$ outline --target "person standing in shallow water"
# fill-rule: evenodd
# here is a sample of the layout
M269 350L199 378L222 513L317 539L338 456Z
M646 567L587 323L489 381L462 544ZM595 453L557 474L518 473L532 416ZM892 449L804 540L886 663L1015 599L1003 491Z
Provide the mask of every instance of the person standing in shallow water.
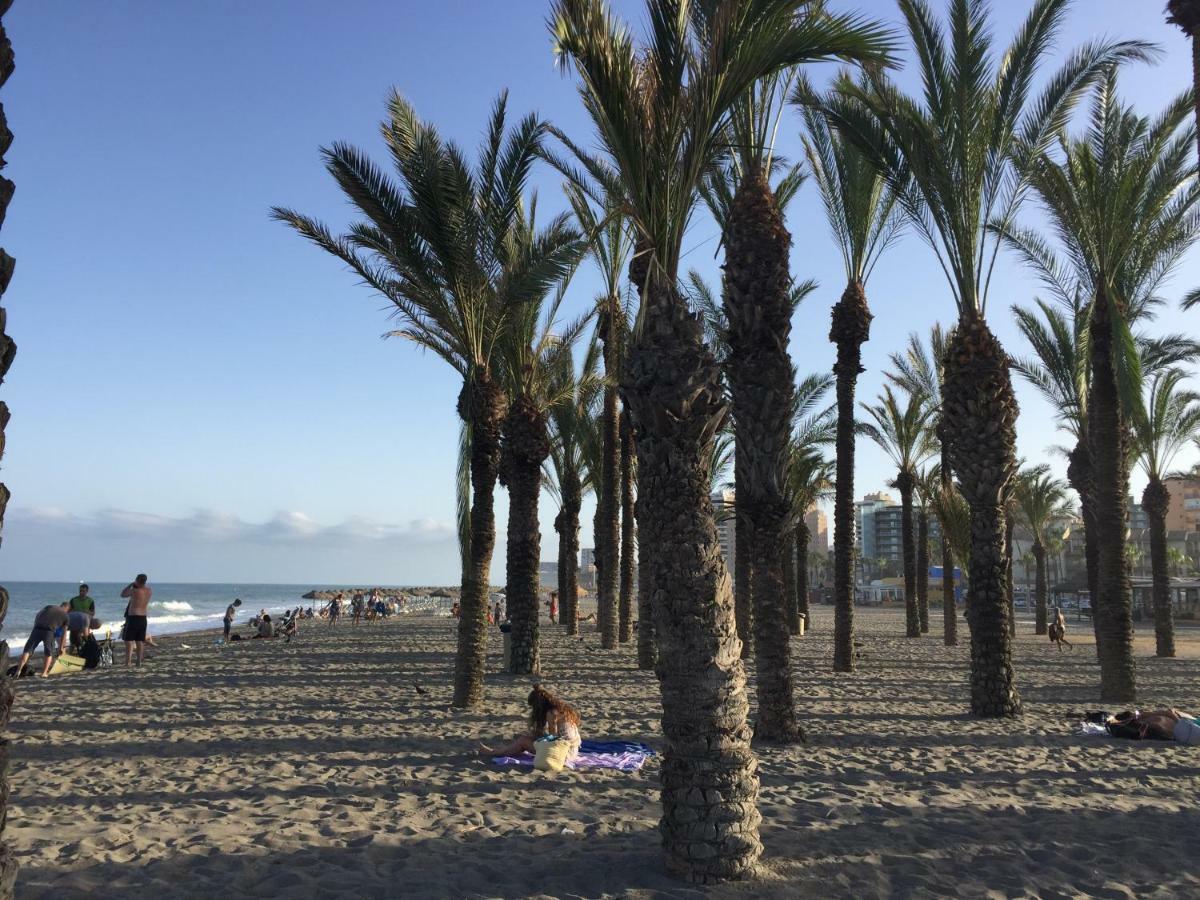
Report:
M141 666L144 660L144 653L147 634L148 618L148 608L153 591L148 585L148 576L140 573L121 593L121 597L129 600L125 620L124 638L126 653L126 667L130 666L136 649L137 665Z

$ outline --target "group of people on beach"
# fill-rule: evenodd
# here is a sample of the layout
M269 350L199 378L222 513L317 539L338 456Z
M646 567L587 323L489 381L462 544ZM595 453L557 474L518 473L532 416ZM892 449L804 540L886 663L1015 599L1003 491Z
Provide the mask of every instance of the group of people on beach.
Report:
M319 613L320 617L326 619L329 625L335 625L344 616L350 617L352 625L357 625L364 621L370 622L403 612L407 602L403 596L399 597L384 596L376 588L368 593L355 592L347 602L345 592L338 592Z

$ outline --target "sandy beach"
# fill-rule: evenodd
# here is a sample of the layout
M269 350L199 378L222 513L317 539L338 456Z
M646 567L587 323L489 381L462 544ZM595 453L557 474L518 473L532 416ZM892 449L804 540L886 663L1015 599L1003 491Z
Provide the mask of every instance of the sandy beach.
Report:
M1200 894L1200 872L1157 870L1155 860L1190 860L1200 824L1200 748L1077 737L1072 732L1082 710L1097 708L1095 651L1075 625L1076 650L1059 655L1024 622L1016 656L1026 715L1016 722L970 720L966 715L967 646L945 649L938 634L906 641L900 610L859 610L863 659L856 675L834 677L829 671L832 610L818 607L815 632L793 642L797 686L810 743L795 749L761 748L763 838L767 853L759 880L700 892L665 876L658 851L655 759L639 773L501 771L474 757L474 743L517 731L529 678L489 677L486 712L450 710L453 624L445 619L411 618L355 627L307 623L298 643L250 642L221 649L199 633L168 639L143 671L111 670L20 684L10 737L14 743L8 837L22 861L17 896L71 898L133 890L140 896L572 897L1021 896L1179 896ZM580 706L586 736L659 742L655 678L636 670L633 647L604 654L589 624L581 644L544 625L544 681ZM1181 660L1154 660L1151 644L1138 645L1143 708L1165 703L1200 711L1200 631L1180 629ZM488 669L500 667L500 636L492 632Z

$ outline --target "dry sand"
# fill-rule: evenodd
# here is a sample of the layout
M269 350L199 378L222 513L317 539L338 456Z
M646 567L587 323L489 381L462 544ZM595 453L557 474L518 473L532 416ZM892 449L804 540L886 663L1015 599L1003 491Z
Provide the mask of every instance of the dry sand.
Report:
M529 679L489 676L486 713L450 711L453 628L448 620L411 619L355 628L308 623L297 644L253 642L218 650L209 635L171 638L140 673L117 669L55 679L22 681L12 724L13 758L8 836L21 860L18 897L90 897L134 890L134 896L574 897L1023 896L1198 896L1200 877L1192 863L1200 822L1200 747L1081 738L1071 733L1081 711L1097 707L1094 650L1086 644L1060 656L1024 622L1016 658L1027 714L1018 722L980 722L965 717L967 647L942 647L939 611L930 637L906 640L899 610L859 610L860 670L850 677L829 674L831 609L818 608L815 633L793 641L798 696L810 738L807 747L761 750L763 834L767 855L758 881L700 891L674 882L661 871L657 832L656 761L636 775L597 771L559 774L499 771L472 757L473 742L516 732ZM543 654L547 683L579 704L587 735L659 742L654 676L634 670L633 648L603 653L589 624L582 645L546 625ZM1180 631L1189 659L1138 659L1144 706L1172 704L1200 712L1200 631ZM492 634L488 669L499 665L500 636Z

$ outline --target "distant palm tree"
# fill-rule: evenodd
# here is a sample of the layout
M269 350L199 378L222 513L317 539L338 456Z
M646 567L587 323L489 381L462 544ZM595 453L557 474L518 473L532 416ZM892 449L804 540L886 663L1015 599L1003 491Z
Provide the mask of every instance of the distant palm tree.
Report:
M906 611L906 637L917 637L921 635L920 618L916 593L916 545L913 530L913 499L920 468L933 454L935 448L932 433L928 426L928 412L923 394L907 394L907 402L901 405L890 385L886 385L876 404L860 404L869 418L860 423L859 429L887 454L898 470L894 484L901 496L903 563Z
M1088 361L1090 368L1087 417L1097 549L1097 594L1093 602L1098 627L1102 698L1109 702L1132 702L1136 697L1129 562L1123 551L1126 529L1129 462L1127 431L1130 417L1141 404L1141 355L1130 325L1145 305L1156 300L1152 293L1200 233L1200 218L1195 214L1200 197L1191 150L1193 139L1191 92L1176 98L1158 118L1140 117L1118 100L1115 69L1109 70L1095 88L1086 135L1063 143L1059 155L1033 154L1025 164L1028 181L1045 207L1051 223L1088 297ZM1017 240L1046 283L1059 285L1063 267L1038 236L1018 231Z
M833 588L835 625L833 671L848 672L854 669L855 515L854 475L855 461L855 393L858 375L862 372L861 345L867 341L872 317L866 298L866 284L879 258L900 232L900 218L896 214L896 194L874 165L851 144L832 130L808 81L801 81L793 99L802 108L806 129L804 140L807 158L822 199L828 223L841 253L846 285L839 301L833 307L829 340L837 346L837 360L833 368L837 379L837 433L834 513Z
M568 354L560 360L552 392L563 398L550 409L550 453L544 482L559 502L559 511L553 525L559 537L558 589L560 620L568 635L578 635L577 606L579 583L579 520L583 496L584 443L591 410L601 383L598 373L601 353L599 345L593 341L588 345L577 374Z
M936 472L942 482L938 490L951 488L951 476L947 453L948 445L942 438L944 427L942 400L943 363L945 358L946 336L939 323L930 330L928 348L917 334L910 334L905 352L893 352L889 357L892 367L886 374L891 381L910 394L924 394L931 415L936 415L936 424L933 429L941 462L926 474ZM943 636L946 647L957 644L957 619L954 601L954 558L949 544L943 536L941 543L943 614ZM923 634L928 632L928 598L927 567L918 560L918 602ZM918 522L918 531L928 528L928 507L936 491L934 486L923 481L917 488L925 491ZM923 550L928 555L927 540L918 536L918 557Z
M1048 619L1046 549L1046 532L1052 521L1069 513L1066 484L1051 475L1048 466L1040 465L1023 469L1018 475L1015 493L1017 514L1023 525L1029 528L1033 536L1032 555L1036 564L1035 589L1035 635L1047 634Z
M836 416L834 407L825 404L824 398L834 385L834 376L827 374L812 374L801 380L795 390L791 446L789 450L784 493L789 507L785 525L786 534L791 535L784 565L792 561L794 548L794 578L793 595L789 597L787 622L789 631L794 635L799 634L801 614L811 624L809 601L810 532L805 519L807 514L832 487L833 463L825 457L825 450L834 443L836 435Z
M1200 394L1184 388L1185 373L1177 369L1170 369L1157 374L1150 383L1145 402L1133 411L1132 424L1134 447L1137 459L1148 479L1142 498L1142 505L1149 522L1152 592L1155 616L1156 656L1172 658L1175 654L1174 628L1169 576L1166 519L1170 502L1170 494L1164 482L1179 451L1196 441L1200 433Z
M709 447L728 415L717 364L703 345L702 330L682 300L678 286L682 242L695 206L697 187L720 155L730 109L759 79L788 66L832 58L888 60L890 46L883 29L800 0L721 0L683 4L670 0L648 0L649 42L642 49L602 0L554 0L550 18L556 53L579 74L583 100L609 167L589 172L607 179L611 196L620 196L636 230L634 281L642 298L622 380L635 427L639 470L639 500L648 511L640 525L643 546L653 544L656 568L671 578L654 576L655 620L660 652L657 669L663 699L662 836L668 871L695 882L725 881L748 873L761 854L755 805L758 783L745 724L748 710L728 576L720 557L706 470Z
M530 298L542 296L565 276L577 259L576 237L555 225L529 242L516 239L524 227L524 190L546 127L534 116L525 117L511 132L506 125L506 96L498 98L474 169L468 166L460 149L443 139L432 125L420 121L408 101L393 92L382 131L399 178L399 184L374 165L363 152L342 142L322 151L327 168L363 219L339 237L318 221L285 208L274 207L272 215L347 264L364 283L392 303L402 326L394 333L414 341L451 365L464 380L457 404L469 444L471 484L469 562L463 571L453 705L468 708L482 703L487 628L486 610L495 533L493 494L500 461L501 427L508 401L494 367L494 353L510 314Z
M930 556L929 521L931 503L934 496L940 488L940 468L934 465L919 473L915 482L916 510L916 592L921 634L929 633L929 578ZM950 577L952 585L952 572Z
M1193 96L1195 103L1195 116L1198 139L1200 139L1200 0L1167 0L1166 9L1168 23L1179 27L1191 43L1193 77Z
M937 255L953 296L959 318L947 345L943 391L948 458L972 512L971 593L972 678L971 711L980 717L1016 716L1021 707L1013 670L1007 606L1004 511L1016 472L1015 423L1018 410L1006 353L986 321L986 307L998 245L993 225L1011 223L1027 193L1027 161L1052 147L1084 91L1121 59L1148 57L1148 46L1139 42L1092 42L1067 55L1064 66L1047 80L1036 99L1031 91L1042 62L1059 51L1056 45L1069 0L1037 0L1007 50L997 50L989 24L987 0L948 0L949 22L943 26L923 0L899 0L920 73L921 97L908 96L880 69L867 69L865 86L844 75L837 80L835 101L825 106L839 132L865 150L896 190L908 220Z

